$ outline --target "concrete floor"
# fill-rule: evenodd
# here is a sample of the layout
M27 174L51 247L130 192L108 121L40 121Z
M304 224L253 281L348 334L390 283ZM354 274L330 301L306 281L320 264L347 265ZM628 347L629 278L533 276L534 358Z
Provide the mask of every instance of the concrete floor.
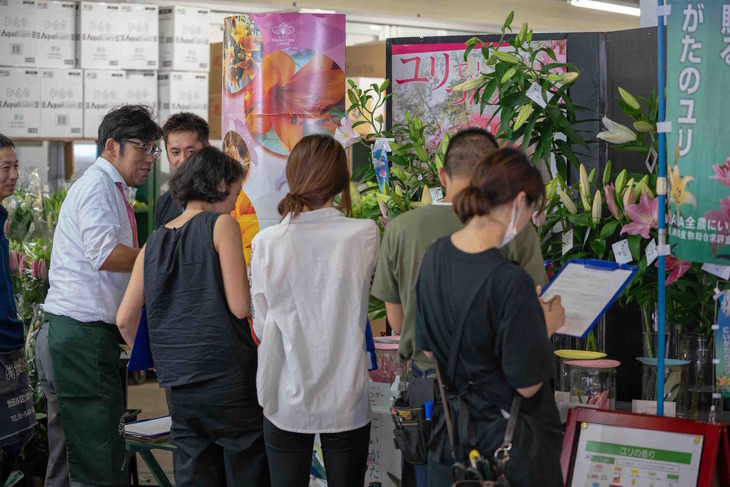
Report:
M128 407L131 409L141 409L142 413L140 414L139 419L145 419L163 416L168 414L168 410L165 398L164 390L160 388L154 376L141 385L128 385ZM152 452L163 470L167 475L171 482L174 482L173 469L172 452L156 450ZM144 462L138 456L137 460L139 475L140 485L157 485Z

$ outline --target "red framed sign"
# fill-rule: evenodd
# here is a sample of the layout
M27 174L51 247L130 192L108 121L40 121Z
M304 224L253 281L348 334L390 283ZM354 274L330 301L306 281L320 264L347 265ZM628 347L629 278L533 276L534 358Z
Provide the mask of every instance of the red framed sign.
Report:
M569 412L562 449L561 464L565 485L569 487L620 487L653 485L669 487L712 487L720 456L720 478L723 485L730 485L730 451L726 425L719 423L713 424L680 419L601 410L576 408Z

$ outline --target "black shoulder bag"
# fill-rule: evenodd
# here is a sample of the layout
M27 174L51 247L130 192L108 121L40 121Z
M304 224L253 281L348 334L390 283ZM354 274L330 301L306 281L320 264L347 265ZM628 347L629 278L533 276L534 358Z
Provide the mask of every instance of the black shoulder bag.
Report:
M437 359L435 365L439 390L451 453L455 463L452 468L452 472L455 482L452 487L509 487L509 483L505 475L506 465L510 457L509 453L512 447L512 440L516 427L521 401L521 395L516 391L513 399L502 445L493 453L494 462L478 458L470 458L468 463L460 462L460 458L466 460L464 445L460 444L460 439L455 432L451 407L456 406L459 411L459 431L461 436L468 430L469 412L468 404L462 400L462 394L447 396ZM455 339L450 348L447 369L447 377L451 384L455 384L455 378L459 347L464 331L465 322L470 308L477 297L484 283L491 273L486 276L469 301L469 305L463 310L456 328Z

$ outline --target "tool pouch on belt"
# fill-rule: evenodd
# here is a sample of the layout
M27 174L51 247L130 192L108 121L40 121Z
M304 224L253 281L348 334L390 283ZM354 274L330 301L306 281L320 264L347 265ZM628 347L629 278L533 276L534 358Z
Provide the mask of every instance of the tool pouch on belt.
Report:
M431 432L431 421L426 420L424 407L417 407L413 408L406 405L397 405L392 408L391 414L395 425L394 436L395 447L401 450L404 460L411 464L426 464L428 457L428 444Z

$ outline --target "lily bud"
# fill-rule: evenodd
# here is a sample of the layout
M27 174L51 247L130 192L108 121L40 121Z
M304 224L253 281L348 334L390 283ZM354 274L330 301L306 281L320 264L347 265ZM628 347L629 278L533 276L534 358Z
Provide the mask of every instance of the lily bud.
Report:
M429 205L432 204L432 198L429 189L427 185L423 187L423 190L421 199L421 203L425 205Z
M520 58L514 54L495 50L492 55L501 61L507 62L511 64L517 64L521 62Z
M518 130L527 120L530 117L534 110L531 102L527 104L522 106L517 117L513 126L513 130Z
M640 109L640 105L636 98L624 89L620 87L618 89L621 97L626 104L633 109L636 110Z
M634 128L639 132L650 132L654 129L654 125L649 122L645 121L637 121L633 123Z
M614 187L612 184L604 185L604 189L606 200L606 204L612 216L618 220L622 219L621 218L621 214L614 197Z
M568 195L563 189L559 189L558 194L562 203L571 214L577 214L577 209L575 205L571 199Z
M606 130L599 132L596 136L596 138L612 143L618 144L622 144L634 141L637 137L635 133L632 130L625 126L612 121L606 117L603 117L602 122Z
M628 174L626 168L619 173L619 174L616 179L615 184L615 189L618 194L622 194L624 188L627 180Z
M569 84L575 82L578 78L580 73L576 72L566 72L562 74L562 83L565 84Z
M380 203L387 204L391 199L392 198L388 195L377 191L376 195L377 201Z
M553 178L552 180L545 185L545 190L546 198L549 202L556 195L557 187L558 184L557 179Z
M579 168L580 178L580 183L579 185L581 198L585 211L591 211L590 200L590 185L588 176L584 165L582 163Z
M594 197L592 209L592 220L594 224L598 224L601 218L602 214L602 210L603 204L601 192L597 190Z
M632 178L627 185L626 189L624 191L623 196L623 200L624 212L627 206L634 204L636 201L636 195L634 185L634 181Z
M609 160L604 170L602 182L604 186L607 185L610 179L611 171L611 161Z
M479 89L487 83L486 78L480 75L479 77L471 79L454 87L453 87L452 91L462 92L465 91L470 91L475 89Z
M503 84L505 83L515 75L517 71L516 68L512 67L504 74L500 81L502 85Z

